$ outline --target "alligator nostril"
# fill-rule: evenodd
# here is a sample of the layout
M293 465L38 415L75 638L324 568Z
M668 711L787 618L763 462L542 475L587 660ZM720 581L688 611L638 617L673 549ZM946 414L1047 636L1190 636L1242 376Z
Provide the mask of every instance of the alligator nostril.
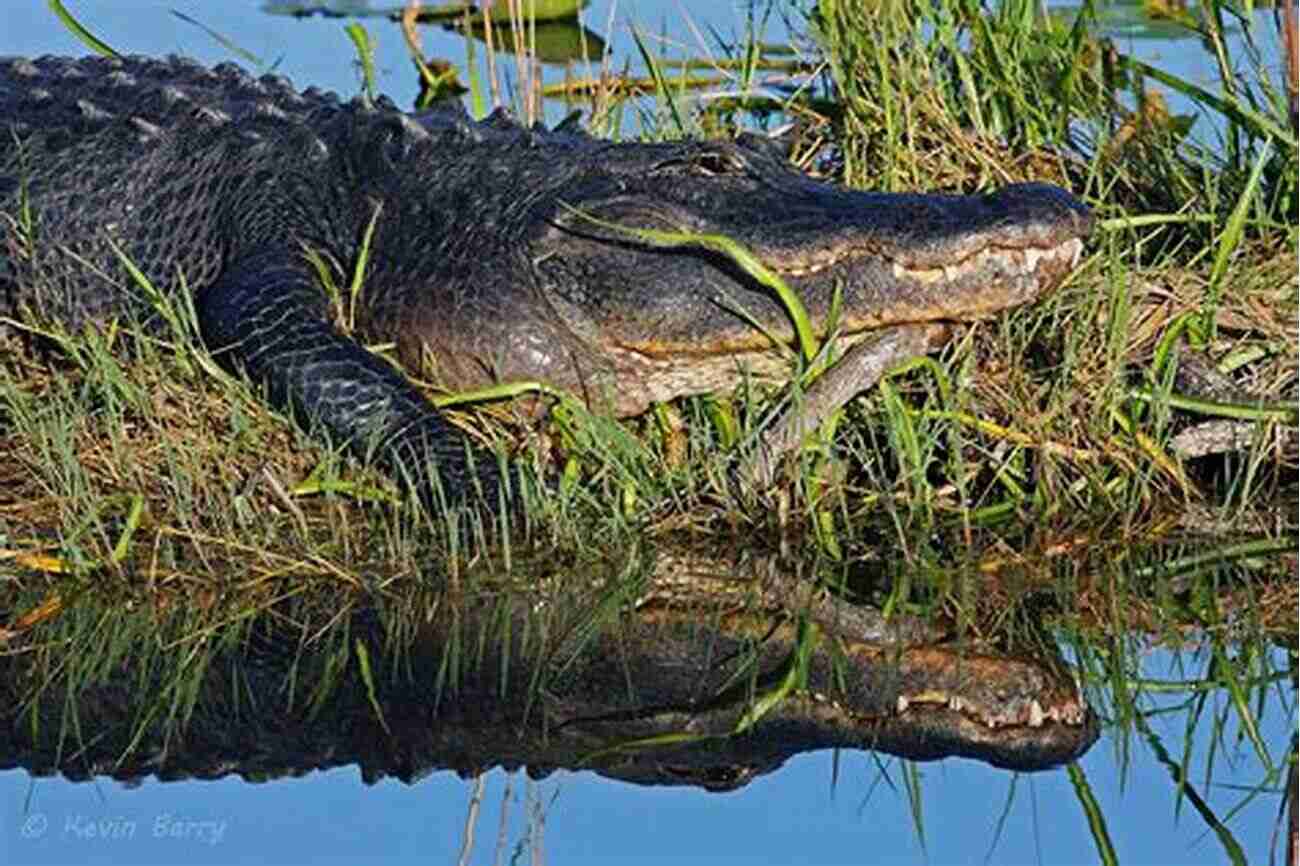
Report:
M1003 211L1039 216L1050 222L1070 222L1080 236L1085 236L1091 231L1093 219L1090 209L1069 192L1059 187L1044 183L1029 182L1010 185L984 196L984 205Z

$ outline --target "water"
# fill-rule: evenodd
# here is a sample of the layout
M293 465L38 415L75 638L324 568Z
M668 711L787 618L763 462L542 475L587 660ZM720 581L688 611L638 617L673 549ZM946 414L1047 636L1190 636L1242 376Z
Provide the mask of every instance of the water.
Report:
M964 759L908 765L883 754L848 752L806 755L737 792L722 794L618 784L584 772L558 772L539 782L495 769L484 778L470 863L492 863L503 832L505 855L539 848L546 863L678 863L1097 863L1087 822L1065 769L1019 776ZM464 843L475 783L442 771L409 786L389 779L366 787L355 769L339 769L253 785L233 777L212 781L71 784L58 778L33 779L21 770L0 773L4 818L0 825L0 855L7 864L99 863L453 862ZM1156 740L1179 762L1187 716L1177 708L1196 694L1176 691L1144 698L1150 714L1151 737L1125 743L1109 731L1079 763L1096 798L1121 864L1226 863L1225 851L1185 798L1181 800L1149 743ZM1209 785L1203 776L1210 753L1211 724L1197 725L1190 744L1193 788L1227 827L1250 863L1266 863L1278 821L1279 785L1252 797L1264 772L1231 722L1222 729ZM1261 712L1260 736L1280 762L1296 724L1294 691L1275 687ZM1148 654L1139 673L1153 681L1187 681L1196 666L1164 650ZM1211 692L1207 712L1225 704L1226 696ZM919 793L915 812L908 784Z
M344 30L345 20L320 16L301 18L261 13L259 3L241 3L247 14L220 14L211 4L158 0L117 0L109 6L73 1L66 5L99 37L122 53L181 53L209 63L236 59L232 52L200 27L171 13L173 9L211 29L301 85L313 84L349 96L360 91L354 49ZM764 42L788 43L791 31L782 13L764 14L765 3L751 16L746 2L687 3L682 0L595 0L581 14L581 24L611 44L614 71L629 65L640 75L642 65L631 32L634 27L652 49L669 58L725 56L719 45L743 44L752 25ZM1112 33L1118 49L1216 93L1218 89L1216 66L1196 38L1148 38L1149 31L1128 26L1129 17L1119 17ZM54 20L43 2L18 0L8 6L0 51L19 54L84 53L83 45ZM375 41L379 89L401 105L412 105L419 87L398 27L379 16L361 19ZM465 37L435 25L420 29L425 55L463 64L467 51ZM1279 72L1281 53L1268 9L1255 13L1255 37L1263 52L1266 68ZM1174 114L1196 111L1185 98L1152 85L1166 94ZM555 63L544 70L547 83L562 81L566 70ZM737 92L738 85L730 82L704 91L705 96ZM1242 57L1240 30L1228 39L1234 57ZM570 72L581 77L599 69L575 62ZM546 117L553 122L564 116L563 108L551 103ZM334 3L333 8L364 7L366 3ZM401 5L395 2L368 4L375 9ZM500 65L509 73L513 61L505 56ZM481 44L475 47L481 65L484 52ZM1163 33L1178 34L1177 28L1164 28Z
M1091 863L1099 860L1073 784L1065 770L1018 776L961 758L914 766L878 753L828 752L801 757L739 791L725 794L621 784L583 772L560 771L538 782L496 769L485 775L477 819L468 821L475 783L443 771L410 786L390 779L367 787L353 768L255 784L236 779L164 783L151 779L127 785L109 780L75 784L56 778L31 779L23 770L0 771L0 861L13 864L77 863L450 862L459 856L469 825L476 831L470 863L541 861L560 863L971 863ZM1154 742L1180 762L1186 748L1195 756L1193 784L1253 863L1267 863L1279 823L1280 783L1252 796L1265 773L1247 738L1229 723L1210 760L1212 725L1197 724L1186 742L1187 706L1196 692L1173 692L1158 698L1174 710L1151 718L1151 737L1124 736L1113 725L1080 762L1123 863L1219 863L1228 858L1218 838L1171 782ZM117 0L110 6L85 2L68 4L97 35L120 50L152 54L178 52L212 63L230 59L230 52L197 27L168 13L172 6L201 21L303 85L313 84L351 95L359 87L350 45L338 20L260 15L250 3L236 15L210 3ZM636 52L626 30L632 21L698 55L714 33L739 40L746 30L744 11L725 3L633 2L593 2L583 21L613 44L616 69ZM52 19L44 2L10 3L0 36L0 54L83 53L80 44ZM379 86L400 104L410 104L417 89L397 29L374 18L366 22L378 45ZM1208 57L1194 41L1135 41L1120 46L1205 86L1214 84ZM1276 763L1296 730L1294 685L1266 689L1258 736ZM1185 658L1157 650L1144 658L1144 677L1186 681ZM465 56L464 38L436 29L424 30L426 53L456 59ZM765 38L778 41L785 33L780 17L772 17ZM1210 705L1228 705L1225 693L1210 691ZM1285 669L1285 654L1278 650L1273 664Z
M122 0L105 12L90 3L66 4L100 38L123 53L181 53L211 64L235 58L230 51L201 29L170 13L173 8L200 22L304 86L310 83L348 96L358 92L359 77L351 61L356 55L339 19L320 16L300 18L260 13L258 3L239 4L250 11L239 15L214 14L209 4L150 0ZM726 3L682 4L668 0L637 2L601 0L583 11L583 24L601 35L612 34L617 68L637 53L627 28L637 26L654 48L678 45L696 55L701 45L716 53L717 45L705 34L716 33L733 40L742 38L746 28L743 14ZM41 1L21 0L8 10L0 50L16 54L85 54L84 46L56 22ZM419 89L399 28L379 16L361 19L375 40L379 88L401 105L411 105ZM420 29L425 54L460 62L466 57L465 37L434 25ZM770 19L772 39L783 39L787 33L778 16ZM683 27L682 13L685 8L695 28ZM548 80L560 80L560 70L547 69ZM512 66L511 58L501 58L502 66ZM481 43L475 47L480 58L485 54Z

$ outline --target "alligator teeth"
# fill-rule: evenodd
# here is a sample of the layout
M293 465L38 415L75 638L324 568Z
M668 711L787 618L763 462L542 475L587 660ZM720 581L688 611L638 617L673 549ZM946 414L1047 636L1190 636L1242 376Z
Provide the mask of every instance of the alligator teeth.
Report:
M909 706L909 701L904 695L900 695L897 700L896 712L900 714L905 713Z
M910 279L928 285L943 281L954 282L972 273L979 273L993 267L1012 277L1035 275L1041 262L1069 261L1072 268L1076 266L1081 257L1083 246L1082 240L1076 238L1047 249L1032 247L1022 249L1008 248L986 248L956 264L937 267L910 267L900 262L894 262L891 269L894 277ZM807 268L786 271L795 275L805 275L822 269L825 265L815 263Z
M948 266L940 268L910 268L898 262L894 262L892 268L893 275L897 278L909 278L927 285L936 283L944 279L955 280L965 268L970 266L966 263L956 266Z
M1085 720L1086 714L1080 704L1071 702L1064 706L1055 708L1049 713L1049 718L1060 723L1074 725L1081 725Z
M1036 699L1031 701L1029 712L1028 724L1032 727L1041 727L1045 719L1045 715L1042 707Z

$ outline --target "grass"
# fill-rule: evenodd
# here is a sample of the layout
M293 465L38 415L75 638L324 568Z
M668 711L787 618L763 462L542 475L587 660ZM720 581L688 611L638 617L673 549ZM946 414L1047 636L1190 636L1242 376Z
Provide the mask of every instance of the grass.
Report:
M1096 209L1101 226L1078 273L1051 300L969 329L936 358L899 373L853 403L833 430L798 457L772 491L735 484L736 446L757 437L778 398L757 389L675 402L624 425L561 402L544 428L523 426L503 402L457 412L465 427L497 447L558 468L560 492L528 508L524 525L506 548L449 553L445 527L394 504L391 481L326 450L213 365L198 343L190 310L173 310L163 335L123 328L33 339L9 332L0 355L0 617L10 655L31 665L33 681L71 690L107 679L127 659L162 685L143 702L141 731L181 731L213 662L251 644L261 623L292 624L298 641L324 643L323 664L286 686L318 707L343 682L383 720L372 667L384 649L350 641L340 611L373 605L396 648L404 645L433 600L493 586L499 580L604 580L616 612L636 553L670 557L683 538L724 537L736 548L824 561L844 570L845 593L893 612L950 620L981 639L1016 633L1026 608L1046 617L1074 659L1107 726L1163 756L1183 796L1236 860L1231 832L1188 782L1197 766L1210 778L1215 758L1171 751L1148 722L1156 712L1239 735L1261 768L1261 790L1275 789L1295 754L1250 733L1269 694L1294 702L1273 666L1281 634L1293 653L1297 603L1297 160L1294 85L1278 80L1250 30L1238 56L1229 58L1223 34L1237 7L1212 0L1192 20L1221 79L1213 90L1137 63L1101 37L1091 3L1069 20L1040 18L1036 4L1007 0L989 14L969 2L819 2L804 20L818 53L786 65L780 116L794 120L790 149L808 170L857 187L972 192L1019 180L1047 180L1075 188ZM725 131L746 123L764 50L756 35L711 73L736 93L695 110L669 63L641 38L654 104L629 99L612 74L586 88L596 129L650 135ZM1148 642L1191 648L1175 708L1156 703L1170 688L1143 678L1137 663ZM1177 92L1208 114L1196 138L1161 105L1161 90ZM1182 456L1212 424L1231 423L1232 447L1200 456ZM486 632L451 648L439 681L482 654ZM1108 838L1081 771L1072 776L1101 854ZM335 298L343 320L358 287L359 268Z

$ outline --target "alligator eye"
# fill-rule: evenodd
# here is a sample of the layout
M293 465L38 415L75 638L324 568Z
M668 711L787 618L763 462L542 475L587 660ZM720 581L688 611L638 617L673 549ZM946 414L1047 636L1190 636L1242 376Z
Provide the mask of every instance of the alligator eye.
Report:
M691 167L698 173L711 176L720 175L740 174L745 172L746 168L744 161L737 154L727 151L704 151L692 156L690 163Z
M747 173L747 163L741 155L729 149L702 149L696 152L678 155L656 164L653 169L656 173L664 170L679 174L683 169L693 174L707 176L738 175Z

